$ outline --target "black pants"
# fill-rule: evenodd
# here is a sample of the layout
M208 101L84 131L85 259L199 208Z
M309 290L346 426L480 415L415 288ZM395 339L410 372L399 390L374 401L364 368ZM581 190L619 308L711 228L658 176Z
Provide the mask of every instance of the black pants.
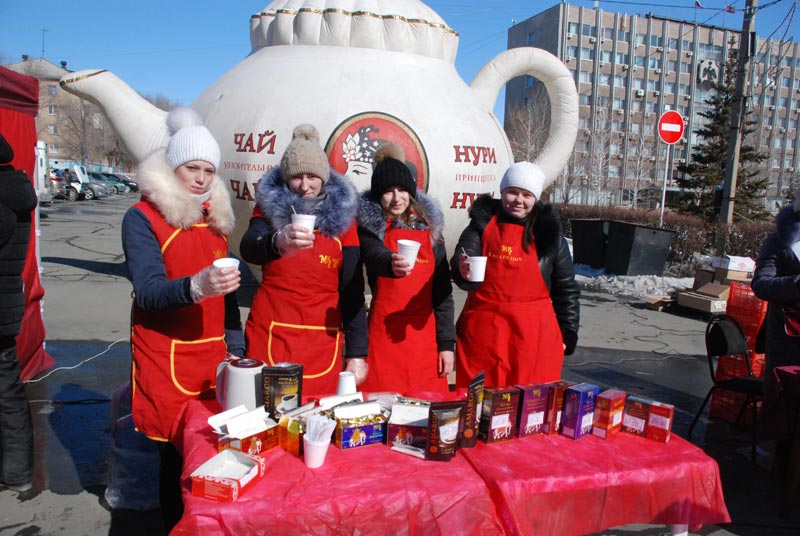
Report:
M179 521L183 514L184 508L181 495L181 476L183 460L176 448L170 443L164 442L158 442L160 457L160 502L163 522L166 532L169 533Z
M0 453L2 457L0 469L0 482L10 485L23 485L31 482L33 475L33 450L34 446L32 418L24 386L20 378L21 369L16 353L15 337L0 337Z

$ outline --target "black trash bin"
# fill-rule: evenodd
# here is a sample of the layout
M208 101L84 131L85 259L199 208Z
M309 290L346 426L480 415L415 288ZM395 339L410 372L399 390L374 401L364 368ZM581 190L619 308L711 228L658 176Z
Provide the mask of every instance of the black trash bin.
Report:
M573 219L571 222L572 232L573 262L577 264L583 264L591 266L593 268L605 268L606 243L608 224L608 220L592 219Z
M617 221L609 221L605 261L605 272L617 275L662 275L670 249L674 231Z

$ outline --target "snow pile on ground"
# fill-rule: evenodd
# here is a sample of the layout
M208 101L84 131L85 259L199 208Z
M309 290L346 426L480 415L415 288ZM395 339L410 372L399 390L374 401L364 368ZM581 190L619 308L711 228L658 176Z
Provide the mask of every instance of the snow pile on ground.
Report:
M577 282L582 289L604 292L617 296L630 297L642 297L649 294L654 295L672 295L692 287L693 277L686 278L666 277L651 275L629 276L619 276L612 274L608 274L601 268L597 269L581 264L574 265Z

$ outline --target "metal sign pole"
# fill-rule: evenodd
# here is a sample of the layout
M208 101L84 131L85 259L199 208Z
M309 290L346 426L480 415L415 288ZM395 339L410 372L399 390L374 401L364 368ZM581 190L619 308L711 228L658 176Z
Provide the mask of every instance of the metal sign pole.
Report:
M672 144L667 144L667 151L665 159L665 164L664 179L662 187L662 191L660 211L659 222L659 228L663 227L663 219L667 184L670 164L672 148L673 148Z

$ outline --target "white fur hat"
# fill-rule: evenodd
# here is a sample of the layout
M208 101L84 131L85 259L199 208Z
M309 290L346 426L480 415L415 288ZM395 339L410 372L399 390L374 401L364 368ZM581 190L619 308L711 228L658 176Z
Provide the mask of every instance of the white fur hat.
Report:
M545 179L544 174L538 165L525 161L512 164L506 171L502 178L500 185L500 192L509 187L515 187L523 189L533 193L537 200L540 198Z
M196 111L187 107L181 107L171 111L167 117L167 123L171 136L168 143L166 154L167 161L173 170L190 161L199 160L211 163L218 170L220 159L220 148L210 131L205 127L202 119Z

